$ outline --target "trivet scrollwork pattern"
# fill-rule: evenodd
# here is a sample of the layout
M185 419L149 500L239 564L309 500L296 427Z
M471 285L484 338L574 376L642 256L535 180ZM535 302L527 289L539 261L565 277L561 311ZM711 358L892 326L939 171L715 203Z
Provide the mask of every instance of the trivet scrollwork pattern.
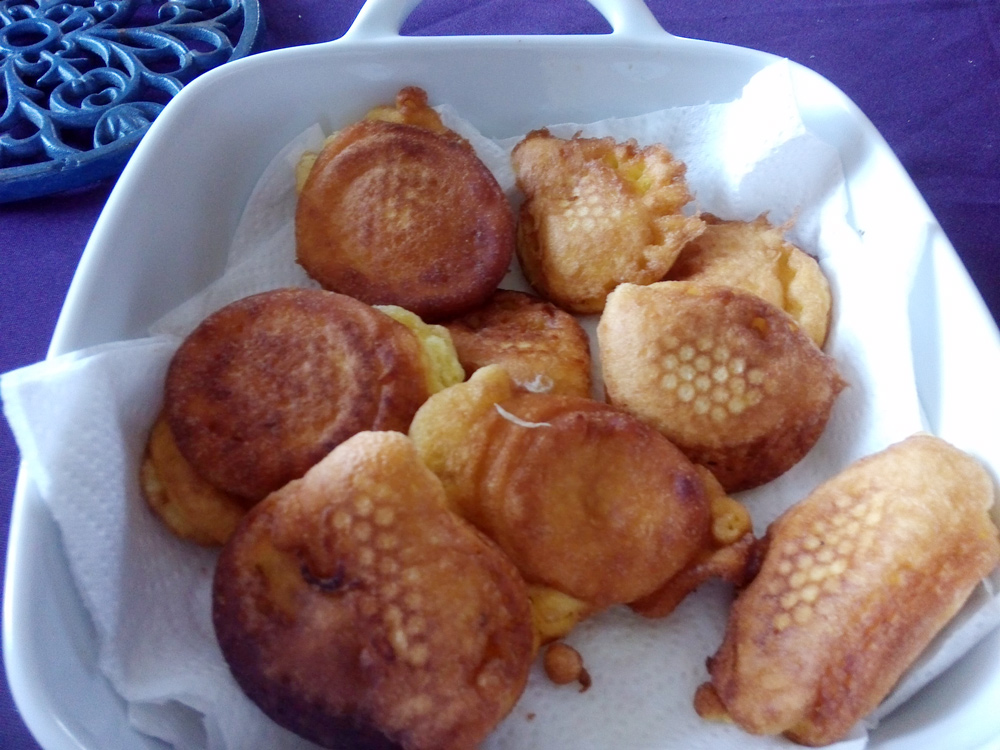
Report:
M208 69L250 53L262 30L258 0L0 0L0 198L1 202L41 195L80 186L118 173L145 132L168 101L188 82Z

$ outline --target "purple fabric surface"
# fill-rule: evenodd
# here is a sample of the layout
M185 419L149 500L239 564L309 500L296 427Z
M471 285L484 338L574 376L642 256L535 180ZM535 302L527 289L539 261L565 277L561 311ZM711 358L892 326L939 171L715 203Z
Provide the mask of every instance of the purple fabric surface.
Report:
M861 107L897 153L972 275L995 318L1000 316L1000 4L993 0L768 0L725 0L713 4L689 0L647 0L662 27L677 35L730 43L765 50L805 64L830 79ZM58 314L81 253L113 184L106 183L73 193L0 206L0 373L43 359ZM403 34L607 33L610 25L584 0L424 0L403 26ZM266 26L265 49L331 40L345 33L362 4L361 0L261 0ZM18 457L7 423L0 427L0 554L6 558L6 539ZM22 723L4 682L0 694L0 747L16 750L38 747Z

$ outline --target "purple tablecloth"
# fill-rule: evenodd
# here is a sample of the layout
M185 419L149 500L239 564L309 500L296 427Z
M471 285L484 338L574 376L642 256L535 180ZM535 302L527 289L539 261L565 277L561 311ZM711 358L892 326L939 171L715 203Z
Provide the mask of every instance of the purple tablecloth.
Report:
M713 4L688 0L647 0L660 25L676 35L725 42L775 53L809 66L831 80L861 107L897 153L971 274L995 319L1000 319L1000 8L996 0L884 0L875 4L864 0L727 0ZM0 206L0 373L43 359L69 284L86 241L113 185L109 182L72 193ZM583 0L424 0L403 27L404 34L602 33L610 30L606 21ZM347 30L362 4L361 0L260 0L267 27L263 48L271 49L335 39ZM0 553L6 557L6 538L19 456L6 422L0 430ZM38 747L23 725L4 682L0 694L0 748L18 750Z

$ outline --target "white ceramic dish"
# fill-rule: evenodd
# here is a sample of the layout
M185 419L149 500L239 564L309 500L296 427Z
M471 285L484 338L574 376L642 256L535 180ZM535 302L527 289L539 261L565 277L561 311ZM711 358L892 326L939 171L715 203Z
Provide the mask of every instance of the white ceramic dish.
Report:
M663 107L733 100L751 76L776 58L762 52L673 37L662 30L641 0L590 0L614 28L608 36L565 36L408 38L397 31L418 0L370 0L345 38L327 44L278 51L242 60L198 78L166 108L135 154L111 196L84 253L50 346L50 357L99 343L143 336L150 324L220 274L226 250L243 206L262 169L280 147L313 122L332 128L361 114L367 102L390 99L402 84L417 83L467 116L488 136L503 137L547 122L584 121L642 113ZM991 428L1000 420L1000 401L989 378L1000 370L1000 335L955 253L890 149L858 108L828 81L803 67L793 66L794 83L807 126L839 149L851 198L852 220L869 252L891 254L900 227L925 236L931 251L919 272L910 312L921 400L933 431L978 455L998 473L1000 454ZM129 729L123 703L96 669L96 639L61 550L59 531L24 471L15 491L3 616L4 656L12 693L31 731L46 750L160 749L162 744ZM881 725L871 740L875 748L1000 748L1000 632L994 633Z

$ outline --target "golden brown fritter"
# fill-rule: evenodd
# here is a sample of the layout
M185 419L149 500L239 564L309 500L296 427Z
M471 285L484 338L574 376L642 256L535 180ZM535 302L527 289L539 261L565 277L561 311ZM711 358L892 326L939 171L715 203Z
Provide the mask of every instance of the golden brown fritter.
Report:
M561 635L579 619L611 604L626 603L650 594L717 545L713 537L713 508L699 471L669 441L637 419L607 404L579 397L515 391L509 376L498 366L486 366L465 382L434 395L415 416L410 434L425 463L442 478L451 507L489 536L511 559L529 583L541 588L532 598L536 605L555 609L540 616L542 641ZM566 597L548 595L548 588Z
M178 448L197 474L221 490L255 502L299 476L346 438L365 429L407 430L412 415L429 394L420 344L410 329L351 297L320 290L282 289L238 300L209 316L182 343L169 366L165 390L165 411Z
M802 459L822 434L837 395L844 386L833 360L822 352L787 314L755 295L735 288L668 281L646 286L622 285L611 294L597 329L605 386L610 401L658 429L694 462L711 470L727 493L752 488L776 478Z
M513 259L515 224L508 201L493 175L464 141L417 126L376 120L364 120L342 130L326 144L310 170L298 199L295 220L297 262L324 288L347 294L373 305L398 305L430 321L463 313L484 302L498 286Z
M904 671L962 605L975 585L1000 563L1000 540L988 512L996 500L992 478L975 460L936 437L919 434L856 463L820 487L774 522L761 542L765 551L759 573L733 604L723 644L709 663L711 683L700 688L695 705L702 715L717 719L722 713L753 734L785 734L799 743L817 746L837 741L881 702Z
M589 397L591 393L591 366L590 343L586 332L574 316L535 296L512 290L498 290L486 304L459 318L445 322L456 348L459 359L468 374L488 364L499 364L508 372L518 386L528 390Z
M236 680L252 700L277 723L321 745L336 748L402 748L406 750L465 750L476 747L513 706L522 692L534 654L529 604L524 582L504 555L475 529L447 509L441 483L420 461L410 441L402 433L364 432L344 442L305 475L268 497L251 511L221 553L214 578L213 619L219 644Z
M161 415L152 428L140 472L140 486L148 505L174 534L204 546L219 546L224 544L247 511L249 504L240 498L222 492L197 475L178 449L165 417Z
M773 227L764 215L751 222L722 220L707 213L700 216L706 223L705 232L685 246L667 275L666 280L695 281L700 283L739 287L759 296L791 315L818 346L823 347L829 329L831 314L831 293L829 283L816 260L784 238L784 227Z
M640 149L634 139L620 144L609 138L558 139L545 130L530 132L512 151L512 165L525 198L520 211L516 250L528 281L544 297L574 313L599 313L603 308L606 295L620 282L644 284L661 280L684 245L705 230L700 218L683 215L682 208L692 200L684 179L685 166L659 144Z

